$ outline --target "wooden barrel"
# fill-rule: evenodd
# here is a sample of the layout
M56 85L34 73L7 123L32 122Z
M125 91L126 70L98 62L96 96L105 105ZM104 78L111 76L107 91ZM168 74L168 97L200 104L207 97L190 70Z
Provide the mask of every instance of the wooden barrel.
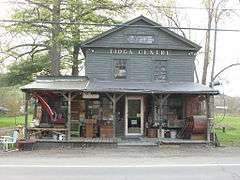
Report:
M202 115L194 115L196 116L191 116L191 117L193 121L193 127L192 134L206 134L207 130L207 117Z

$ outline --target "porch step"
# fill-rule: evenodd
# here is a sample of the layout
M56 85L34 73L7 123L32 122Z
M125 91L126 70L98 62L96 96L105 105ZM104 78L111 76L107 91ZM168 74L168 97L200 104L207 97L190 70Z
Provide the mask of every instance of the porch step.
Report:
M159 145L158 141L154 140L141 140L129 139L127 140L119 140L117 144L119 146L157 146Z

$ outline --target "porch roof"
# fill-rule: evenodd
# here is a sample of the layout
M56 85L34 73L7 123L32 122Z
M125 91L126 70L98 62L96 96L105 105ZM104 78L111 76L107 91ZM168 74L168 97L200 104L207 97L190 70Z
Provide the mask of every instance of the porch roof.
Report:
M166 83L154 82L147 82L125 81L105 81L95 80L91 81L86 77L81 77L62 76L58 77L38 77L36 81L35 81L20 88L24 91L50 90L53 91L75 91L98 92L118 92L141 93L171 93L192 94L218 94L219 92L210 87L195 83L191 82L170 82Z
M169 82L165 83L155 82L142 82L130 81L126 82L122 81L91 81L86 88L86 91L99 92L117 92L148 93L171 93L192 94L217 94L220 93L216 90L207 86L191 82Z
M81 76L56 76L58 77L49 76L43 77L45 76L40 76L33 82L22 87L21 86L21 90L26 91L43 90L47 90L66 91L76 91L85 89L88 82L88 81L87 77Z

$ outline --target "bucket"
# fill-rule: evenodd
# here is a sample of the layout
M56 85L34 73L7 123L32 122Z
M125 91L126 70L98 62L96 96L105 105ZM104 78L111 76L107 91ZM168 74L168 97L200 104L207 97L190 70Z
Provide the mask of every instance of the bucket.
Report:
M177 131L175 130L171 130L170 133L170 137L174 139L176 139Z
M165 130L163 129L161 129L161 138L164 138L165 136Z
M65 140L65 135L64 134L60 134L58 138L59 141L61 141Z

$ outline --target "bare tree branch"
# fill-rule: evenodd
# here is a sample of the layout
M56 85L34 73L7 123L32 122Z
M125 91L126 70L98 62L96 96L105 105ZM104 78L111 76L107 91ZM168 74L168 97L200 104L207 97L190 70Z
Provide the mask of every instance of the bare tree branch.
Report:
M185 37L186 39L186 35L184 31L180 28L180 25L177 21L179 20L175 20L172 16L170 16L167 14L165 14L166 17L171 20L182 34L184 38ZM177 15L176 18L178 19Z
M16 49L21 47L25 47L29 46L30 48L30 46L37 47L49 47L45 44L21 44L16 46L15 46L8 49L7 52L12 51L10 50Z

